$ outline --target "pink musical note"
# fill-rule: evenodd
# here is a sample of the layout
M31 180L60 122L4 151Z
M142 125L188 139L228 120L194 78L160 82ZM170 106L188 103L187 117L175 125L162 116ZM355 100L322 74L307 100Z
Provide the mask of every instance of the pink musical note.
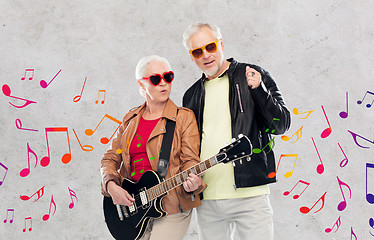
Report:
M355 239L356 240L357 240L357 237L353 230L352 226L351 228L351 240L353 240L352 236L353 237L354 235Z
M374 140L372 141L369 140L355 133L350 131L349 129L348 132L352 135L353 139L357 146L361 147L362 148L368 148L370 147L366 147L361 145L357 142L357 137L358 137L371 143L374 144Z
M266 144L263 148L264 149L255 148L253 149L253 153L259 153L263 151L268 145L269 149L266 153L269 153L275 146L275 137L273 137L270 141L270 142Z
M307 116L303 118L298 117L301 119L305 119L309 117L310 115L314 110L303 112L300 113L298 109L297 108L293 108L293 112L295 115L299 115L307 113Z
M336 222L333 226L332 228L326 228L325 231L326 233L330 233L335 226L337 226L337 230L336 228L335 232L338 231L339 227L340 229L341 224L340 215Z
M81 92L80 95L78 95L73 98L73 102L77 102L80 101L83 91L83 89L84 89L87 78L86 76Z
M280 121L281 120L277 118L273 118L271 122L269 127L264 131L269 132L270 129L273 124L274 126L273 122L277 122L277 123L274 127L272 131L271 129L271 133L274 133L276 128L277 128L278 125Z
M338 204L338 208L337 206L338 211L342 211L346 208L347 204L347 202L342 189L342 185L346 186L348 188L350 195L350 200L352 196L351 195L351 190L348 184L347 184L343 182L337 177L340 189L344 200Z
M343 111L339 113L339 116L342 118L347 118L348 116L348 92L346 92L346 111Z
M13 223L14 217L14 209L7 209L6 217L4 221L4 223L6 223L8 219L8 213L12 213L12 218L8 221L11 223Z
M74 129L73 128L73 132L75 135L82 150L85 151L92 151L93 149L94 148L90 145L83 145L82 147L82 145Z
M358 100L357 103L357 104L361 105L359 104L362 104L363 100L365 99L367 94L373 95L374 97L374 93L369 91L367 91L364 95L363 99L362 100ZM366 107L369 108L373 105L374 101L374 99L371 104L367 104Z
M324 166L318 150L314 141L313 137L311 138L313 143L316 150L321 163L318 165L316 169L318 174L322 174L324 171Z
M300 197L310 184L309 182L306 182L302 180L299 180L295 185L290 191L285 191L283 194L284 196L288 196L299 183L305 184L305 187L300 194L295 194L293 197L293 199L298 199Z
M10 97L16 99L22 100L26 102L24 105L19 106L15 105L10 102L8 103L10 104L14 107L19 108L23 108L29 105L30 104L35 103L37 102L33 101L17 97L11 96L10 93L11 95L11 90L9 86L5 84L2 87L3 94L8 97Z
M15 124L18 129L23 130L33 131L37 131L39 130L32 129L22 128L22 124L20 119L16 119Z
M315 212L313 213L316 213L320 211L324 207L325 203L325 196L327 192L325 192L317 201L311 208L305 206L300 208L300 212L306 214L310 212L312 208L313 209L319 201L322 201L322 205L320 209L319 209Z
M52 215L54 215L56 211L56 204L53 199L53 195L52 194L51 199L49 210L49 213L44 215L43 218L42 216L43 221L47 221L51 215L51 208L53 203L54 207L54 211Z
M0 166L5 169L5 172L2 180L0 180L0 187L2 185L5 180L6 175L8 171L8 169L5 165L0 162Z
M285 157L294 157L295 159L292 171L290 172L285 173L284 177L285 176L287 178L291 177L294 171L296 163L298 156L298 154L281 154L276 170L276 172L272 172L268 174L269 179L270 178L274 178L276 175L276 174L278 171L279 166L282 158Z
M31 80L32 80L34 75L34 69L26 69L25 72L24 77L21 78L21 80L25 80L27 72L31 72L32 74L32 76L28 79Z
M345 167L348 163L348 159L342 148L338 142L338 145L340 148L342 152L345 157L340 163L340 167Z
M102 94L103 96L103 101L102 99L101 104L104 104L105 100L105 98L106 90L99 90L98 93L98 98L95 102L95 104L98 104L99 103L100 93L104 93Z
M74 204L73 197L75 198L78 203L78 199L75 192L68 187L69 192L71 199L72 202L69 204L69 209L71 209L75 206Z
M302 134L302 131L303 125L299 130L294 133L291 137L289 137L285 135L281 136L281 139L284 141L289 141L292 137L296 135L297 137L297 138L292 144L296 142L301 138Z
M30 228L27 230L32 231L32 217L26 217L25 220L25 226L23 230L23 232L26 232L26 221L29 220L30 224Z
M49 85L56 77L62 70L60 69L59 71L48 84L47 84L45 80L41 80L40 82L40 86L45 89L45 87L46 89Z
M368 193L368 168L370 168L374 169L374 164L372 163L366 163L366 199L368 203L373 204L374 204L374 197L373 193Z
M331 134L332 130L331 126L328 119L324 109L322 105L321 105L323 112L327 121L329 127L324 130L321 134L321 138L325 138L329 136Z
M30 197L25 195L22 195L20 198L22 199L20 200L27 201L32 198L32 197L36 195L38 196L36 200L34 202L38 201L44 194L44 187L46 186L44 186L32 195Z
M33 150L29 147L29 143L27 143L27 147L28 159L28 167L23 169L22 171L21 169L20 175L21 177L25 177L29 175L30 171L30 153L34 155L35 159L36 159L34 168L36 168L38 160L37 156Z
M109 139L105 137L101 138L101 140L100 140L102 144L107 144L112 138L113 137L120 126L122 122L107 114L105 114L105 115L101 120L94 130L90 129L86 129L85 132L85 134L89 136L93 135L93 134L97 129L103 121L106 117L107 118L119 124L118 125L118 126L116 130L115 130L113 134Z
M62 160L62 163L66 164L70 162L71 160L71 151L69 138L68 129L67 127L54 127L50 128L45 128L46 139L48 154L48 156L43 157L40 162L41 166L45 167L49 165L50 161L50 152L48 138L48 132L66 132L67 136L67 140L69 151L69 153L64 154L61 160Z

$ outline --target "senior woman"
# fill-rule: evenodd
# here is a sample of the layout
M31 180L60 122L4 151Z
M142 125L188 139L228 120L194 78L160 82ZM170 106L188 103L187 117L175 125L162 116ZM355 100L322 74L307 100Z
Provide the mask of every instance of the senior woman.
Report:
M160 152L167 120L176 121L168 169L165 180L199 163L199 134L196 121L193 112L186 108L178 108L169 97L174 76L169 63L166 59L156 55L152 55L142 58L138 63L136 69L136 78L138 82L140 92L145 98L144 104L129 111L124 117L116 137L112 142L110 149L105 153L101 161L102 193L106 196L111 196L114 204L133 206L134 198L124 189L120 185L125 177L137 182L146 170L157 171ZM206 186L199 176L191 173L181 186L169 192L162 200L162 207L167 212L167 216L152 220L148 226L146 231L141 239L168 239L175 240L183 238L189 226L192 209L200 205L199 194Z

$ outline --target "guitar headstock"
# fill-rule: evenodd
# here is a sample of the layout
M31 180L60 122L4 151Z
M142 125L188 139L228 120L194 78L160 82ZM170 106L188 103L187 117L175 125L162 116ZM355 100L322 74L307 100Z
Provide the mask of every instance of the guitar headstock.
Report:
M240 134L237 139L230 144L221 149L217 157L218 162L226 163L244 158L247 158L248 162L250 159L250 155L252 155L252 145L250 141L247 136Z

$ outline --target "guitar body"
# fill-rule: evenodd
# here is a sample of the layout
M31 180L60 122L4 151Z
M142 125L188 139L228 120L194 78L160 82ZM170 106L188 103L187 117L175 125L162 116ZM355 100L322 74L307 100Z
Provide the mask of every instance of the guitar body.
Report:
M157 174L152 171L146 171L139 180L137 183L127 179L124 179L122 186L127 192L135 198L134 207L133 209L122 206L122 210L127 212L127 216L124 215L123 221L120 219L116 204L114 205L111 197L104 197L103 204L105 220L108 228L113 237L118 240L136 240L142 237L148 225L149 221L153 218L159 218L167 214L163 209L161 203L163 196L157 198L145 204L140 200L139 193L152 187L160 183L161 181Z

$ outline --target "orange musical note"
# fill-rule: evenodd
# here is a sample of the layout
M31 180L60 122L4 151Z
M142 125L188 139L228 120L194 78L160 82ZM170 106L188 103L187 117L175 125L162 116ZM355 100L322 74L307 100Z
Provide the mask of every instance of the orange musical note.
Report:
M133 165L134 169L132 173L131 171L131 176L134 176L136 173L135 172L138 165L140 168L139 164L136 164L136 163L141 161L142 163L142 169L138 172L142 174L144 171L144 165L145 167L144 162L144 160L142 159L137 159L139 160L135 160L133 163Z
M374 164L372 163L366 163L366 199L368 203L373 204L374 204L374 194L372 193L368 193L368 168L374 168Z
M14 217L14 209L7 209L6 218L5 217L4 223L6 223L8 219L8 213L11 212L12 213L12 217L9 222L12 223L13 223Z
M269 143L265 145L263 149L255 148L253 149L253 153L259 153L263 151L267 146L269 146L269 150L265 153L268 153L274 148L275 144L275 137L273 137Z
M126 143L122 149L117 149L116 152L117 154L121 154L123 151L127 151L127 149L128 149L130 145L129 140L129 139L128 137Z
M298 199L300 197L310 184L311 183L306 182L302 180L299 180L295 185L290 191L286 191L282 194L285 196L288 196L299 183L305 184L306 185L305 187L300 194L297 194L293 196L293 199Z
M103 101L102 99L101 104L104 104L105 100L105 98L106 90L99 90L98 93L98 98L95 102L95 104L98 104L99 103L100 93L104 93L102 94L103 96Z
M69 209L72 209L74 206L73 196L75 198L78 203L78 199L75 192L68 187L69 192L71 199L72 202L69 204Z
M49 218L51 214L51 208L53 203L54 207L54 211L52 215L54 215L56 211L56 204L53 199L53 195L52 194L51 199L49 210L49 213L44 215L43 218L42 216L43 221L47 221Z
M340 215L336 222L333 226L332 228L326 228L325 231L326 233L330 233L335 226L337 226L337 230L336 228L335 233L339 228L341 225Z
M64 154L61 160L62 160L62 163L66 164L70 162L71 160L71 152L69 136L67 127L52 127L50 128L45 128L46 140L47 145L48 155L42 158L40 162L41 166L45 167L49 165L50 161L50 152L48 138L48 132L66 132L67 136L67 140L69 151L69 153Z
M59 71L48 84L47 84L45 80L41 80L40 82L40 86L45 89L45 87L46 89L49 85L56 77L62 70L60 69Z
M323 112L327 121L329 127L324 130L321 134L321 138L325 138L329 136L332 132L332 128L330 124L324 109L322 105L321 105Z
M81 92L80 95L78 95L73 98L73 102L77 102L80 101L83 91L83 89L84 89L87 78L86 76Z
M32 80L34 75L34 69L26 69L25 72L24 77L21 78L21 80L25 80L27 72L31 72L32 74L32 76L28 79L31 80Z
M32 231L32 217L26 217L25 220L24 224L25 222L25 228L24 226L23 232L26 232L26 220L30 220L30 228L27 230Z
M297 137L297 138L292 144L296 142L301 138L302 134L302 130L303 126L301 128L290 137L289 137L285 135L281 136L281 139L284 141L289 141L292 137L296 135Z
M20 175L21 177L25 177L29 175L30 171L30 153L34 155L35 159L36 159L34 168L36 168L38 160L37 156L33 150L29 147L29 143L27 143L28 160L28 167L23 169L22 171L21 169Z
M318 165L316 169L318 174L322 174L324 171L324 166L318 150L314 141L313 137L311 138L313 143L316 150L321 163Z
M277 122L277 123L274 127L272 131L271 129L271 133L274 133L276 128L277 128L278 125L280 121L281 120L277 118L273 118L269 126L269 127L264 131L269 132L270 129L273 124L274 126L273 122Z
M73 132L75 135L82 150L85 151L92 151L93 149L94 148L90 145L83 145L82 147L82 145L74 129L73 128Z
M90 129L86 129L85 132L85 134L89 136L93 135L93 134L97 129L101 123L102 123L105 118L107 118L119 124L117 128L109 139L105 137L101 138L101 140L100 140L102 144L107 144L112 138L113 137L120 126L122 122L107 114L105 114L105 115L101 120L94 130Z
M347 202L342 189L342 185L346 186L348 188L350 195L350 200L352 196L351 195L351 190L348 184L347 184L343 182L337 177L340 189L344 200L338 204L338 208L337 206L338 211L342 211L346 208L347 204Z
M371 143L374 144L374 141L371 141L355 133L350 131L351 130L348 130L349 134L350 132L352 136L354 141L356 144L358 146L362 148L368 148L370 147L365 147L359 144L358 145L357 138L358 137Z
M32 129L22 128L22 124L20 119L16 119L15 124L18 129L23 130L33 131L37 131L39 130Z
M38 197L37 198L34 202L38 201L44 194L44 187L46 186L44 186L35 193L29 197L30 196L22 195L20 198L22 199L20 200L27 201L37 194Z
M6 175L8 171L8 169L5 165L0 162L0 166L5 169L5 173L3 178L4 179L0 180L0 187L2 185L5 179Z
M296 163L298 156L298 154L281 154L276 170L276 172L272 172L268 174L269 179L270 178L274 178L276 175L276 174L278 171L279 166L282 158L285 157L294 157L295 159L293 168L291 172L286 172L284 176L287 178L291 177L294 171Z
M312 209L313 209L320 200L322 201L322 205L320 209L319 209L315 212L313 213L316 213L320 211L324 206L325 202L325 196L327 192L325 192L317 201L311 208L305 206L300 208L300 212L306 214L310 212L311 210Z
M342 152L345 157L340 163L340 167L345 167L348 163L348 159L342 148L338 142L338 145Z
M300 113L298 109L297 108L293 108L293 112L295 115L299 115L303 114L308 113L306 117L302 118L298 117L301 119L305 119L309 117L310 115L314 110L303 112Z
M29 105L30 104L35 103L37 102L33 101L17 97L11 96L10 93L11 95L11 90L9 86L5 84L2 87L3 94L8 97L10 97L16 99L22 100L26 102L24 105L20 106L15 105L10 102L8 103L10 104L14 107L19 108L23 108Z
M346 92L346 111L343 111L339 113L339 116L342 118L347 118L348 116L348 92Z
M358 100L357 103L357 104L361 105L359 104L362 104L363 100L365 99L367 94L374 95L374 93L373 92L367 91L364 95L363 99L362 100ZM367 104L366 107L369 108L373 105L374 101L374 99L371 104Z

